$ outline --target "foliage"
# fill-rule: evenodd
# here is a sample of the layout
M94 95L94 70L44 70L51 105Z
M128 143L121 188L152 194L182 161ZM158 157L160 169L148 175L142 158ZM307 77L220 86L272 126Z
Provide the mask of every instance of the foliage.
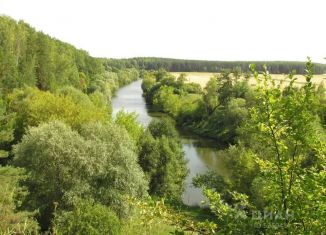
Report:
M205 106L207 113L212 113L219 105L219 100L217 94L218 88L217 77L212 77L208 82L205 88L205 94L203 97L204 103L205 101Z
M226 179L213 175L199 176L194 184L211 189L206 191L206 195L210 202L210 208L216 216L216 221L221 226L220 233L224 234L232 232L239 233L245 232L251 234L321 234L325 229L325 198L323 194L325 182L325 133L321 126L317 117L318 105L315 89L311 82L313 74L313 67L309 59L307 66L306 84L300 88L294 87L295 75L289 74L291 81L289 85L282 89L281 84L277 85L265 69L262 79L258 76L258 72L252 67L253 75L257 80L256 105L250 108L250 116L241 128L240 142L226 150L222 152L227 164L230 168L230 175Z
M68 235L73 235L77 234L82 235L99 235L103 234L112 235L116 235L121 234L121 223L115 214L107 207L100 204L92 203L88 201L78 201L74 206L73 211L61 211L55 213L54 224L54 234L61 235L61 234Z
M151 134L154 138L159 138L163 136L170 137L168 138L173 138L177 139L178 135L178 133L175 128L173 123L170 119L166 118L165 119L155 120L154 120L148 125L148 129Z
M206 189L205 194L208 199L210 203L209 207L212 212L216 215L216 223L220 226L216 234L259 234L259 231L255 229L255 224L253 220L251 220L250 214L246 211L254 209L248 200L248 196L235 192L229 192L233 204L231 205L225 202L222 198L221 194L212 190Z
M14 120L14 115L12 114L8 114L4 102L0 96L0 159L5 158L9 156L8 150L10 150L10 143L13 139L14 138L13 134Z
M320 219L323 217L323 208L317 209L315 204L317 200L324 201L323 197L318 197L317 188L323 185L322 180L325 173L325 145L316 126L316 118L315 91L311 81L313 74L313 66L310 60L307 63L306 83L301 89L296 89L293 84L296 76L290 75L291 82L282 93L280 85L276 85L267 71L264 71L262 80L260 80L254 67L252 67L254 75L258 83L258 104L251 111L251 118L246 128L259 137L261 146L264 146L264 156L258 156L257 161L261 169L261 174L260 179L264 181L263 193L262 197L269 202L269 208L280 212L285 216L290 210L292 217L284 219L278 231L282 231L286 233L301 233L309 228L309 230L318 233L323 230ZM304 164L305 159L315 157L312 165L306 167ZM262 151L259 147L257 153ZM312 201L311 196L316 197ZM302 199L298 204L298 198Z
M186 161L185 161L180 142L178 141L176 130L170 122L166 120L160 121L153 121L149 124L148 131L145 132L141 138L139 144L139 162L149 181L149 194L157 196L180 200L182 194L184 189L184 181L187 175Z
M169 86L164 85L159 88L159 90L155 94L153 98L153 104L158 110L162 110L167 113L174 117L176 117L180 108L179 96L175 94L174 93L174 88Z
M26 88L22 90L15 90L9 97L9 108L11 112L17 112L15 130L16 138L20 139L22 135L29 126L37 126L41 123L57 120L63 121L75 129L80 129L83 124L94 122L99 122L103 123L110 119L109 111L106 105L100 106L94 104L87 95L72 88L65 88L59 91L57 95L49 92L41 91L35 88Z
M0 184L1 188L0 193L0 234L6 235L17 234L38 234L38 230L39 230L37 222L33 218L33 213L25 211L19 210L23 199L25 198L28 192L25 188L20 186L19 181L26 179L27 176L22 168L17 168L6 166L8 167L0 167Z
M255 98L252 89L248 84L246 80L239 80L241 70L230 71L226 70L219 75L214 76L208 83L204 91L197 88L193 84L178 80L173 79L172 75L162 71L147 75L143 82L143 91L147 103L152 105L154 110L166 113L175 119L178 125L197 134L216 139L221 143L234 143L238 135L238 129L248 116L248 109L255 104ZM154 77L156 82L154 84ZM150 87L148 84L150 80Z
M25 168L30 175L26 182L30 192L28 200L28 206L35 209L39 208L41 213L41 221L45 226L54 208L54 203L56 203L64 210L70 207L79 198L91 199L108 206L122 216L127 214L129 209L128 205L125 201L125 196L141 197L146 194L147 187L147 183L140 168L137 163L137 157L133 150L135 148L124 130L112 124L91 124L83 126L80 134L74 131L63 123L56 122L46 124L42 124L38 127L30 129L19 144L15 148L15 164Z
M120 110L116 115L115 119L115 123L120 126L125 128L127 131L130 137L134 140L136 144L138 144L144 132L144 128L137 122L137 114L135 113L128 113L123 110Z
M85 51L77 49L71 45L60 41L34 29L23 21L17 22L9 17L5 16L0 16L0 65L1 69L0 74L0 83L1 91L5 93L9 93L15 88L23 88L25 85L33 87L37 86L40 90L47 90L54 91L64 86L71 86L88 93L99 91L109 100L116 89L140 78L136 68L122 69L124 70L114 68L114 73L111 68L105 71L104 60L92 57Z
M106 59L105 63L107 67L114 67L122 69L127 68L135 68L149 70L155 70L164 69L170 72L221 72L226 69L230 69L237 68L237 71L242 70L240 71L246 73L250 72L249 65L252 64L257 64L257 69L261 70L265 64L270 68L270 72L274 74L285 74L289 73L295 69L300 75L305 73L305 62L279 61L216 61L194 60L174 59L166 58L144 57L135 57L137 58L121 59ZM326 73L326 69L324 64L316 64L315 69L317 74L322 74Z
M1 71L0 76L1 86L6 93L14 88L21 87L25 85L32 86L36 86L43 90L54 90L59 87L67 85L73 86L81 90L85 88L89 81L93 80L96 74L103 74L104 68L99 59L92 58L85 51L79 50L68 44L52 38L40 32L37 32L27 24L22 21L17 22L10 18L5 16L0 16L0 33L1 37L0 50L0 59Z
M164 199L158 200L154 200L150 198L141 201L136 199L130 198L131 202L135 209L135 215L136 221L129 221L125 231L123 232L126 234L169 234L214 234L216 228L216 224L207 220L203 221L194 221L187 216L187 215L176 210L164 201ZM137 220L137 224L135 223Z
M156 82L156 78L155 78L154 74L147 72L145 72L143 76L142 86L141 84L142 89L144 92L145 93L149 92L152 88Z
M24 168L0 167L0 234L37 234L40 225L44 231L53 223L53 232L60 234L187 234L323 234L326 229L326 210L325 187L326 178L325 145L326 99L323 85L316 87L312 85L313 73L325 73L326 65L320 64L312 65L310 60L305 64L298 62L267 62L272 73L287 73L295 69L300 74L306 73L306 83L300 88L293 86L296 79L294 73L289 74L290 85L276 84L262 62L256 62L256 66L248 66L250 62L230 62L179 60L158 58L106 59L93 58L85 52L37 31L22 21L17 22L7 16L0 16L0 158L6 158L6 162ZM196 177L193 184L204 189L209 202L209 212L216 217L208 221L198 221L176 211L164 202L163 198L175 203L180 201L187 172L186 163L180 140L172 122L167 120L153 121L146 130L136 122L136 114L118 113L114 124L111 120L109 107L112 95L118 88L143 77L142 87L146 101L155 111L164 112L174 119L177 125L229 145L227 149L219 151L217 155L230 171L223 177L215 171ZM197 84L189 83L185 74L175 77L166 71L207 71L220 73L211 79L204 90ZM248 83L249 69L257 82L256 89L251 88ZM144 200L147 193L162 200ZM11 155L12 143L18 143L13 150L13 162L6 157ZM33 220L36 214L40 224Z
M323 82L318 87L316 92L317 98L318 96L317 102L318 100L318 113L322 123L325 129L326 125L326 89Z

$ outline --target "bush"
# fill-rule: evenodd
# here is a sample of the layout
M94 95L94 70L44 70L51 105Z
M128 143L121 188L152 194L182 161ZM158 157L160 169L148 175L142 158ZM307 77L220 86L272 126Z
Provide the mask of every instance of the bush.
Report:
M109 235L117 235L121 233L121 224L119 220L115 214L108 207L98 204L92 203L88 201L81 201L77 203L72 211L63 211L56 214L54 221L54 230L55 234L60 235L102 235L102 234Z

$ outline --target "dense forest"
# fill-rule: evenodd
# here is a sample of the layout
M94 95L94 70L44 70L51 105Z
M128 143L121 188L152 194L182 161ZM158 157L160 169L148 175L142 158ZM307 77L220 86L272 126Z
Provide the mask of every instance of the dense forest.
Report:
M294 62L284 61L215 61L193 60L172 59L164 58L133 58L129 59L107 59L105 63L107 68L113 67L124 68L135 68L149 70L156 70L163 69L170 72L220 72L226 69L232 69L238 67L244 72L250 72L249 65L251 64L255 64L258 70L262 70L264 65L267 65L270 73L275 74L287 74L295 70L297 74L305 74L305 63L293 61ZM326 73L326 64L314 64L314 74L322 74Z
M294 74L289 75L290 83L285 87L276 84L261 62L249 67L249 62L237 63L186 61L145 58L118 60L91 57L87 52L37 31L23 21L18 22L6 16L0 17L0 234L118 234L303 234L321 234L326 230L325 171L325 152L326 98L324 85L316 86L312 84L313 73L324 73L324 65L313 65L309 59L307 63L278 62L272 65L272 73L286 73L294 69L300 74L305 70L306 83L299 87L294 85L296 78ZM181 198L188 172L180 138L175 126L186 129L221 143L225 147L218 153L230 167L230 175L224 178L216 172L198 175L192 183L203 190L207 198L206 207L190 207L183 204ZM153 121L146 127L139 124L135 113L120 112L112 118L111 99L117 89L140 78L143 78L142 87L146 101L156 111L166 113L169 117ZM210 80L205 89L194 83L188 83L184 73L176 78L167 71L208 71L221 72ZM245 72L258 81L256 87L249 86L246 79L239 79L241 71Z

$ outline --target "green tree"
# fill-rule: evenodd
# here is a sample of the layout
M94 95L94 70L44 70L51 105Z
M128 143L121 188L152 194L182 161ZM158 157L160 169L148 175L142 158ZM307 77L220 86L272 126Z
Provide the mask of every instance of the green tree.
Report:
M19 82L18 81L17 58L14 52L16 51L16 34L15 36L16 24L9 17L1 16L0 21L0 39L1 37L0 46L0 67L1 65L0 74L0 79L2 92L6 92L14 87L18 86Z
M25 179L26 179L27 175L25 171L21 168L16 168L8 166L4 167L0 167L0 229L0 234L6 235L17 234L38 234L39 228L37 222L33 219L34 213L29 212L27 211L19 210L22 200L27 196L28 192L25 187L20 186L20 182Z
M148 92L149 92L156 82L156 80L154 74L153 74L149 72L145 72L143 76L142 87L143 92L146 94Z
M125 128L130 136L135 142L138 145L139 142L141 137L144 132L144 128L138 123L137 118L137 114L133 112L134 113L128 113L123 110L120 110L116 115L115 119L115 123L120 126Z
M100 235L104 234L111 235L116 235L121 234L121 223L115 214L107 207L100 204L92 203L88 201L78 201L74 206L74 208L70 211L61 211L55 213L54 224L54 233L60 235L73 235L77 234L82 235Z
M104 106L98 107L98 104L94 104L87 95L73 88L63 88L56 94L39 90L35 88L26 88L22 90L15 90L9 97L9 110L17 113L16 117L15 134L16 139L19 140L25 131L30 126L36 126L44 122L59 120L65 122L75 129L80 129L82 125L91 122L99 122L103 123L110 119L110 115L108 107L104 104Z
M186 163L180 142L178 139L176 131L173 125L166 120L161 121L152 121L149 126L147 131L145 132L140 140L139 163L144 171L149 181L149 190L150 194L158 196L167 197L167 198L180 200L182 194L184 189L184 181L187 175Z
M283 88L281 83L277 85L265 68L262 78L252 66L253 74L257 81L257 89L255 93L256 105L250 109L249 117L241 127L239 143L222 152L224 159L231 169L229 175L223 178L210 173L196 179L195 184L211 189L206 191L206 195L210 202L211 211L216 215L216 222L220 227L219 233L224 234L230 233L267 234L321 234L325 229L325 197L322 190L325 184L325 156L326 150L325 143L325 132L321 126L317 116L318 106L315 89L311 82L313 74L313 64L308 60L307 67L306 83L300 88L294 87L295 76L289 74L290 84Z
M207 113L210 114L214 112L219 105L219 102L217 94L218 88L217 79L216 77L212 77L208 82L206 85L205 89L205 93L203 97L205 104L206 109L207 107Z
M74 131L65 124L58 122L54 122L46 124L41 124L39 127L31 128L14 150L15 156L14 163L18 166L24 167L30 175L26 182L30 192L28 199L28 207L35 209L39 209L41 215L40 219L42 226L46 228L49 224L55 203L57 203L61 209L65 210L70 208L78 198L90 199L108 206L115 211L121 216L128 214L129 206L126 202L126 197L131 196L139 198L146 194L147 186L143 173L137 162L137 157L134 151L135 147L124 130L112 124L102 125L98 123L90 124L82 127L81 134Z
M13 132L14 122L14 115L12 114L8 114L3 100L0 97L0 159L8 157L10 148L10 143L14 138Z
M324 230L323 223L325 204L320 207L316 208L316 201L325 202L318 189L322 184L325 174L325 142L318 128L319 123L316 118L315 91L311 81L313 74L313 66L310 60L307 63L306 83L301 89L294 88L295 76L291 75L289 77L291 81L288 87L287 86L283 92L280 86L275 84L275 82L266 70L263 73L263 78L259 77L255 67L252 66L253 74L257 81L258 104L251 111L251 117L246 129L258 137L260 141L259 146L255 145L257 154L264 153L264 156L258 156L258 161L262 174L260 177L259 185L263 185L262 193L265 200L269 202L269 208L279 212L285 217L281 222L281 226L278 231L286 233L300 233L307 231L318 233ZM315 159L311 165L305 166L304 162L312 157ZM289 211L292 213L291 217L286 216ZM264 150L260 149L262 145Z
M159 88L158 92L154 95L153 99L153 103L154 107L161 111L165 112L175 117L178 115L180 108L180 99L178 95L174 94L174 88L170 86L164 85Z

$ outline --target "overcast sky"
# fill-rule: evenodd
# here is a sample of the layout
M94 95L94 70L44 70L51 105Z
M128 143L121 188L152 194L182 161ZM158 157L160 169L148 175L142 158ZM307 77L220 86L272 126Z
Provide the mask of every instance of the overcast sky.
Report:
M22 19L37 29L77 47L87 50L92 56L120 58L146 56L195 59L222 60L297 60L304 61L308 55L316 62L326 62L323 58L326 57L326 0L320 0L157 0L0 0L0 13L10 16L15 19Z

